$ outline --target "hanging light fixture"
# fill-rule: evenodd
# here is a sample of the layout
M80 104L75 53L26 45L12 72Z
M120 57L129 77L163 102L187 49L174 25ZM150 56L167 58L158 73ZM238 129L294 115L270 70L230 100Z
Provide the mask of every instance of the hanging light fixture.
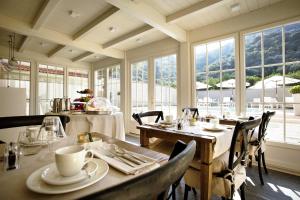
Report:
M9 42L8 40L9 48L9 54L8 63L7 63L2 60L1 59L0 66L0 67L4 69L6 71L10 71L14 69L18 64L18 62L16 58L15 57L15 32L13 35L9 35Z

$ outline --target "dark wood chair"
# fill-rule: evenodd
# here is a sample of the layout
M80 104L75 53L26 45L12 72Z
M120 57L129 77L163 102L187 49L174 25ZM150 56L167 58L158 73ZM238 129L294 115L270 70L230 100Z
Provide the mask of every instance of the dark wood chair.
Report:
M271 112L267 111L268 112L263 113L258 131L258 133L255 129L250 133L249 142L249 157L250 161L249 165L252 166L252 159L254 155L258 164L258 168L260 180L261 184L264 185L263 174L262 176L261 162L263 165L263 167L266 174L268 174L268 173L265 160L265 138L268 125L271 119L275 114L275 112Z
M149 112L133 113L132 116L139 124L139 125L143 125L142 118L147 117L151 117L156 116L155 124L156 123L158 123L160 119L163 120L164 120L163 111L147 111Z
M199 117L199 113L198 108L188 107L184 108L182 110L183 113L185 110L185 109L189 109L191 113L192 111L193 114L193 118Z
M248 154L248 139L247 141L248 130L252 130L260 124L261 119L257 119L244 122L237 122L234 130L229 151L226 152L217 158L214 159L212 164L213 171L212 189L212 193L223 198L232 199L234 194L235 190L239 188L241 192L241 199L244 200L245 198L245 191L244 191L246 176L246 169ZM201 169L197 169L189 167L184 177L186 185L185 190L184 199L188 199L188 192L191 187L200 188L200 181L199 183ZM237 146L240 148L236 155Z
M160 167L149 172L136 177L128 181L112 187L100 192L89 195L80 199L87 200L129 200L152 199L166 199L167 195L167 191L170 186L171 185L182 177L189 165L193 159L195 153L196 147L196 141L190 141L183 151L178 152L179 154L170 159L168 162Z
M44 117L46 117L46 115L31 115L29 116L18 116L4 117L0 117L0 129L3 129L17 127L25 126L40 125L42 124ZM70 117L65 115L58 115L60 118L63 128L65 129L67 123L70 122Z

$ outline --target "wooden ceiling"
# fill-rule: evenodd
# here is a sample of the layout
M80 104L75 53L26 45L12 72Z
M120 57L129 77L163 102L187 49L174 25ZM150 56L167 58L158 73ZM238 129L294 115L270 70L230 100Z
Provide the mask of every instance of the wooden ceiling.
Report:
M62 57L74 61L95 62L106 57L111 57L121 59L124 57L124 51L138 47L165 38L170 37L180 42L187 41L187 37L188 31L232 17L246 13L275 3L281 0L163 0L0 0L0 45L7 46L8 35L13 32L17 34L17 48L19 52L28 51L38 52L51 57ZM238 3L241 8L235 12L231 11L231 6Z

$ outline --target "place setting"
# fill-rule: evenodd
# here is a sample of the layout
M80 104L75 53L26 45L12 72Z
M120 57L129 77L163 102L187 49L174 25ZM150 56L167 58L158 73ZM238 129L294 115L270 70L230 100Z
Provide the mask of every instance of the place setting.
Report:
M108 164L104 160L93 158L93 154L91 150L86 150L83 146L79 145L72 145L74 146L69 146L58 149L55 152L55 162L42 167L35 171L27 178L26 185L30 190L38 193L47 194L60 194L75 191L89 186L97 182L106 176L108 172L109 168Z
M110 144L101 140L95 142L85 143L85 147L93 152L94 156L99 158L107 162L110 166L126 175L134 175L149 171L156 168L160 166L157 160L141 154L131 151L130 151L115 144Z

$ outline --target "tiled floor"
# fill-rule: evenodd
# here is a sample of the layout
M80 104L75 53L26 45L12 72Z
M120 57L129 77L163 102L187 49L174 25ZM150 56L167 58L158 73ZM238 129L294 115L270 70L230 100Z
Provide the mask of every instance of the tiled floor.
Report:
M249 200L261 200L259 199L266 200L300 200L300 177L272 170L269 170L269 175L264 175L265 185L263 186L261 185L259 180L258 171L256 167L247 168L247 174L246 199ZM180 186L177 189L176 195L178 200L183 199L184 193L184 181L182 181ZM132 143L139 144L139 138L130 135L126 135L126 140ZM189 199L191 200L199 198L199 190L196 196L191 192L189 192ZM237 196L236 194L235 199L240 199L238 194ZM219 199L221 198L213 197L213 199Z

